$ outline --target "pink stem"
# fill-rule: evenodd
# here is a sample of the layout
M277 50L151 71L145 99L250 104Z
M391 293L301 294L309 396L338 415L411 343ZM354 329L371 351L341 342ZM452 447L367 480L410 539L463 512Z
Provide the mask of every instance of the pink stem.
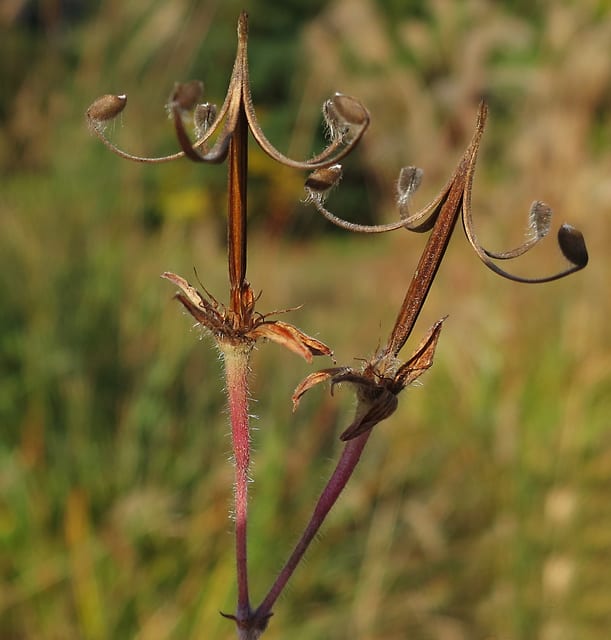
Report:
M229 410L231 423L235 470L234 498L235 502L235 533L238 599L236 615L237 622L247 620L251 614L248 586L247 563L247 535L249 467L250 463L250 444L248 402L248 380L250 345L238 344L221 344L224 357Z
M316 534L350 478L372 431L368 431L362 435L348 442L345 447L333 473L321 494L308 524L292 553L263 601L256 611L255 618L262 619L270 615L273 606L289 580Z

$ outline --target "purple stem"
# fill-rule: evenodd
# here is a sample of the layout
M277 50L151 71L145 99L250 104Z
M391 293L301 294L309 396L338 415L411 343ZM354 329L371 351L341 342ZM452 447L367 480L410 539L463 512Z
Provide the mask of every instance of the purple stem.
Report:
M254 614L256 618L261 619L269 616L272 608L321 526L330 510L334 505L356 467L371 432L369 431L361 436L352 440L347 443L335 468L316 505L310 520L307 526L286 563L268 593Z

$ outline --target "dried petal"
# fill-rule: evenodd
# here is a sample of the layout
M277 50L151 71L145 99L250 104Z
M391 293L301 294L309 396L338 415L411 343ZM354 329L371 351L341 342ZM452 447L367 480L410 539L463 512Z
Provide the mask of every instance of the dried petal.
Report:
M254 339L265 338L282 345L301 356L308 362L312 362L313 356L324 355L332 356L332 350L323 343L318 340L307 335L292 325L279 321L272 322L264 322L256 326L248 332L247 336Z
M113 119L124 110L127 102L127 97L125 94L119 95L106 94L96 99L87 110L86 114L89 121L95 124L101 124Z
M589 258L584 238L581 232L571 225L565 223L560 228L558 232L558 242L563 255L572 263L581 269L587 265Z

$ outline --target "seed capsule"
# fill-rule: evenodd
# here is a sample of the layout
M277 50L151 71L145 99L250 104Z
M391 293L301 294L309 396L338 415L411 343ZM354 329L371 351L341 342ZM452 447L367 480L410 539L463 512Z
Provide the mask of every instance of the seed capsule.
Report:
M127 95L117 95L107 94L98 98L91 104L86 113L88 119L94 123L102 123L111 120L121 113L125 107L127 102Z
M584 238L581 232L571 225L565 223L560 228L558 232L558 242L561 250L566 259L578 267L582 268L587 265L589 258Z
M329 191L339 183L342 175L342 168L340 164L336 164L329 167L318 169L312 172L305 182L305 187L310 197L322 201L325 199Z
M194 108L202 98L204 90L203 82L196 80L185 83L176 83L170 98L168 106L176 106L182 110L188 111Z

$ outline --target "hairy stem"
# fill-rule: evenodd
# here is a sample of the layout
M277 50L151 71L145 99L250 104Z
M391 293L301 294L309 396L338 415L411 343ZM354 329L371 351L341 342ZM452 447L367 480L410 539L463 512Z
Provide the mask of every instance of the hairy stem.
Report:
M302 558L351 476L358 463L363 450L371 432L369 431L347 443L335 468L320 496L307 526L277 578L265 598L255 612L255 618L264 618L270 615L271 610Z
M250 463L250 444L248 402L248 381L250 345L224 343L221 347L224 358L229 411L230 415L235 468L234 507L238 600L237 605L236 618L238 622L246 620L250 617L251 611L249 598L247 564L247 535L249 467Z

